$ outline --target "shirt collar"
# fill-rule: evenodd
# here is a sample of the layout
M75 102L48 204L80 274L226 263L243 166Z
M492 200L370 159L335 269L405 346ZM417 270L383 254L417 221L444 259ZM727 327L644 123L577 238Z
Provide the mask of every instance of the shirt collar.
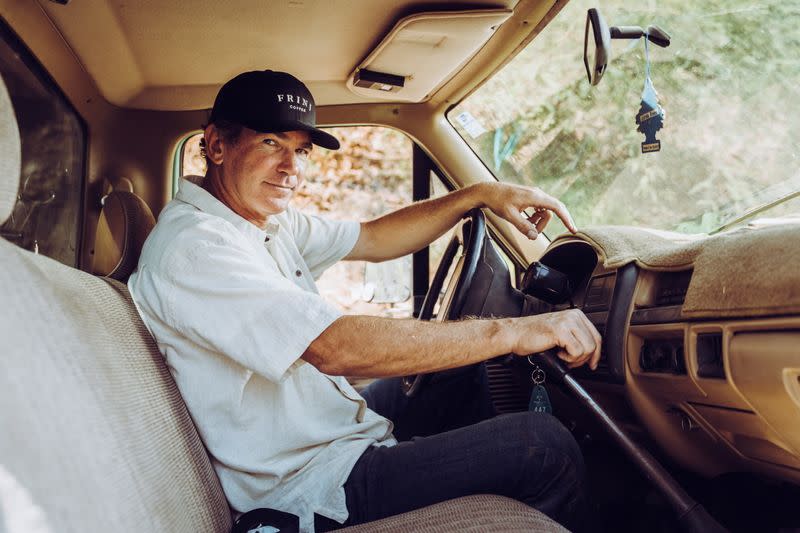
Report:
M237 214L202 187L203 177L192 175L182 177L179 183L179 189L175 197L178 200L189 204L204 212L217 216L231 223L246 236L261 243L268 237L273 237L279 232L280 224L276 221L270 220L265 231Z

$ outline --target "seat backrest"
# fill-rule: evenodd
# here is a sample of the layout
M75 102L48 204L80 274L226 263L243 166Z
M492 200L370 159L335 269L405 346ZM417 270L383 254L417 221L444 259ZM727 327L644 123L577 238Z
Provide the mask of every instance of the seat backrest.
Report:
M60 532L114 531L225 532L231 528L230 511L212 467L175 384L153 340L139 318L124 284L96 277L22 249L0 238L0 428L0 523L13 531ZM0 79L0 222L6 218L12 209L19 180L20 160L18 130L7 92Z
M105 197L96 233L93 273L103 276L107 276L119 281L125 282L136 267L145 241L156 222L151 210L144 201L132 191L114 190Z

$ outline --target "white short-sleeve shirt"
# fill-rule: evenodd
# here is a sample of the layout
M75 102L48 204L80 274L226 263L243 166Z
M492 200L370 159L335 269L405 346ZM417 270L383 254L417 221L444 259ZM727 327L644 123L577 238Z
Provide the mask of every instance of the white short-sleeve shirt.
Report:
M266 506L300 515L302 531L313 531L314 512L343 523L348 518L343 485L358 458L370 445L395 445L391 422L368 409L364 400L343 377L325 375L300 358L310 344L342 313L320 298L313 279L352 250L359 235L359 223L332 221L299 213L293 208L270 218L266 232L239 216L200 186L202 177L182 179L177 197L165 207L144 246L138 266L128 283L133 300L164 356L209 454L230 504L238 512Z

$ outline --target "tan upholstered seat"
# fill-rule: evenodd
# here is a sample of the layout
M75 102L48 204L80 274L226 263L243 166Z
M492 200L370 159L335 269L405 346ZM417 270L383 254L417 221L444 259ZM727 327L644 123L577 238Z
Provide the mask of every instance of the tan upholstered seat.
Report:
M175 384L155 344L139 318L124 284L72 269L46 257L35 255L0 238L0 338L3 368L0 377L0 525L11 533L47 533L108 531L118 533L165 532L227 532L231 527L230 513L220 485ZM352 532L463 531L472 532L565 531L547 517L515 501L495 496L475 496L456 500L346 530ZM20 171L20 144L15 119L4 85L0 79L0 221L5 220L13 207Z
M448 533L452 532L467 533L484 533L488 532L505 533L540 532L559 533L569 533L566 529L543 514L538 512L524 504L510 498L493 495L475 495L460 498L381 520L339 530L343 533Z
M176 386L154 342L140 320L124 285L64 266L54 260L28 252L0 238L0 333L3 369L0 375L0 508L0 522L15 531L60 532L116 531L227 532L231 526L230 512L217 479ZM20 172L18 131L5 87L0 82L0 173L0 221L10 215Z
M125 282L136 267L144 242L156 223L152 212L145 202L132 191L114 190L105 197L103 207L97 227L95 245L94 273L103 276L107 276L120 281Z
M46 257L37 256L0 239L0 300L3 306L0 333L3 343L3 370L0 374L0 461L15 485L30 494L30 500L50 528L43 531L203 531L226 532L230 526L229 510L215 474L176 387L152 338L140 321L124 285L72 269ZM27 512L23 509L2 509L6 512Z

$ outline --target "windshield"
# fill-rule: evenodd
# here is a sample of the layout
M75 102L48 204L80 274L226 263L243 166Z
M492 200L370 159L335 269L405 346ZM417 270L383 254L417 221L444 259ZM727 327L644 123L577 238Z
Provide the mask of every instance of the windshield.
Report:
M711 0L700 2L665 0L655 2L571 0L535 40L497 74L448 113L448 119L499 180L538 186L565 202L580 227L590 224L623 224L692 233L711 232L748 214L772 218L800 213L800 171L798 167L800 122L796 110L800 97L800 32L797 27L800 1ZM662 129L655 134L662 146L659 152L641 153L645 136L638 132L635 118L640 108L645 77L644 40L611 40L611 60L598 86L589 86L583 63L583 44L587 9L598 6L608 26L659 26L671 36L671 45L665 49L649 43L651 78L665 113ZM547 233L560 233L564 226L554 223Z

